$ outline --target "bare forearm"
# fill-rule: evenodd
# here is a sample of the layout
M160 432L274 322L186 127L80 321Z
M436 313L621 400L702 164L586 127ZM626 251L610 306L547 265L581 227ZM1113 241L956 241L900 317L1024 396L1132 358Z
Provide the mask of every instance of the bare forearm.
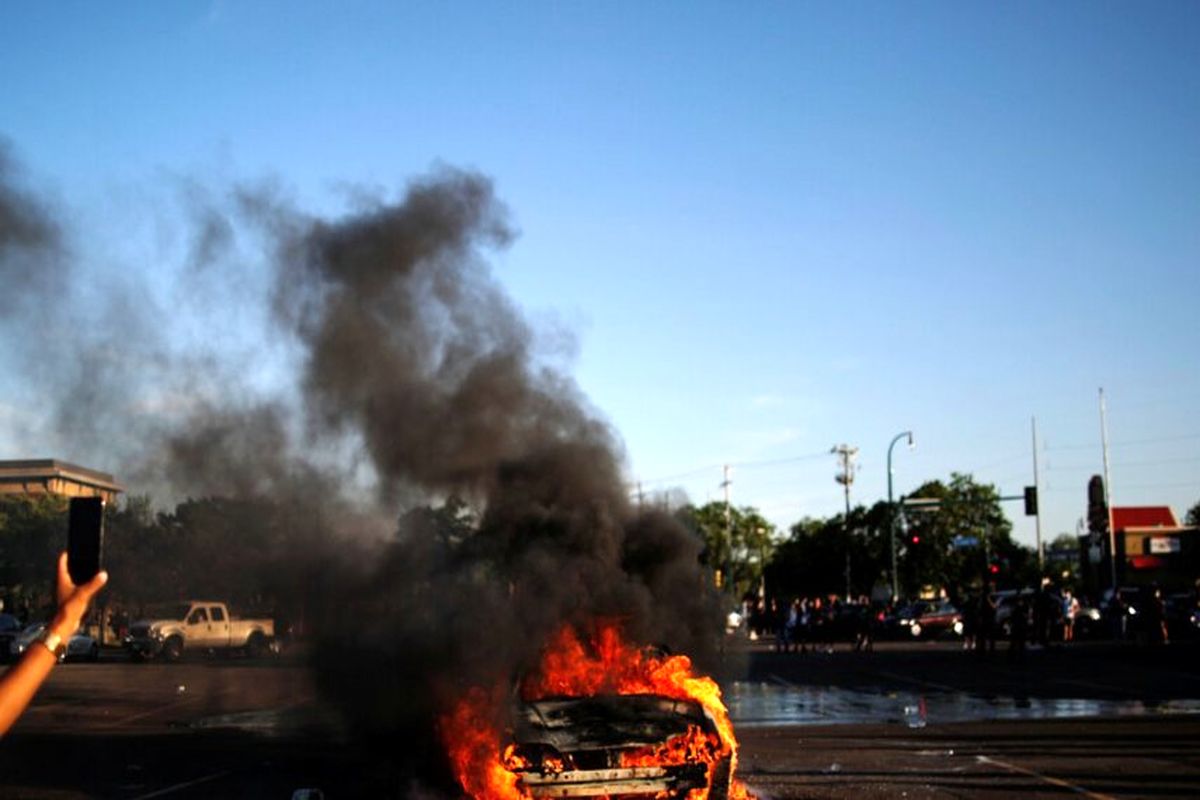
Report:
M67 552L59 554L57 582L58 611L47 627L52 641L41 640L30 647L18 662L0 678L0 736L4 735L27 707L57 661L57 656L50 648L67 641L78 627L92 598L105 584L108 577L106 572L101 571L85 584L77 586L71 581L67 561Z
M19 661L0 678L0 735L4 735L26 708L57 661L49 649L40 643L35 643L23 655Z

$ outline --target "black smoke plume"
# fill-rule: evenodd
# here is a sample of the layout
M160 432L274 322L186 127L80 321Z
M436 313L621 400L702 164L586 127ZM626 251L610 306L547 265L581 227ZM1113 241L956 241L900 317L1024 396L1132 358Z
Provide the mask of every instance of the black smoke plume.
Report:
M291 526L276 546L281 566L303 593L304 616L318 638L313 662L323 691L342 710L352 733L387 753L398 782L404 775L436 786L444 777L435 728L439 714L465 687L509 681L534 662L546 637L564 623L585 628L599 617L620 618L633 638L689 651L703 660L711 651L716 608L698 563L700 543L665 514L632 508L623 482L619 440L569 377L538 356L538 335L492 275L485 256L513 241L512 219L487 178L475 172L442 167L411 183L397 201L359 196L352 213L331 219L307 214L273 186L206 192L189 183L181 193L195 223L183 272L181 309L167 313L126 286L106 301L124 312L120 331L106 314L97 315L87 333L108 363L123 365L121 386L79 397L80 375L69 366L41 385L61 400L57 426L79 419L82 401L90 428L120 443L118 471L183 496L265 497L290 509ZM236 342L222 352L188 349L153 335L164 318L190 314L200 325L229 303L259 309L262 340ZM4 248L17 247L22 260L42 247L51 263L60 258L55 225L5 183L5 161L0 163L0 263L10 269ZM265 361L295 368L286 392L263 391L255 379ZM145 412L146 393L185 400L164 412ZM45 287L30 285L23 302L36 304ZM141 333L136 342L116 343L131 325ZM104 451L94 440L83 453Z

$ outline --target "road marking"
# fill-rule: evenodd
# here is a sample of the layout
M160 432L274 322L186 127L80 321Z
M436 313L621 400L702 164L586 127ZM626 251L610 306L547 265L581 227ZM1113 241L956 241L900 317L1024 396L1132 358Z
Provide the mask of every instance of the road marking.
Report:
M230 771L221 771L191 781L173 785L150 793L141 795L132 800L148 800L181 791L199 785L223 778L231 774Z
M978 763L995 765L1013 772L1035 778L1047 783L1063 788L1096 800L1117 800L1113 796L1091 791L1083 787L1065 780L1046 775L1030 769L983 755L975 755Z
M185 705L198 702L206 698L200 697L191 697L180 700L142 712L128 716L95 726L101 729L121 726L165 711Z
M237 686L227 686L219 691L202 695L195 694L149 710L104 723L95 727L100 729L117 727L149 717L179 707L228 694L237 689Z

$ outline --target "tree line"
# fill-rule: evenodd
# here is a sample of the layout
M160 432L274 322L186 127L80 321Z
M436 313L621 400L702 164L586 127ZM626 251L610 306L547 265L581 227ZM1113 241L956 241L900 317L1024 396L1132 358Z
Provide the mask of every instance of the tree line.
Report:
M786 534L781 534L752 507L728 508L721 501L679 510L676 515L706 543L702 557L714 572L718 585L739 597L763 590L773 598L847 593L847 553L849 557L849 592L855 596L890 593L892 562L892 530L895 525L899 595L910 598L927 589L977 587L988 583L1029 584L1037 582L1037 554L1012 540L1012 526L1001 508L999 493L994 486L978 483L971 476L954 473L948 481L931 480L916 488L909 497L935 502L914 506L879 502L826 518L806 517L792 525Z
M895 524L900 595L910 597L929 587L968 588L985 584L1034 585L1038 578L1036 553L1014 541L995 486L976 482L969 475L952 474L948 481L931 480L916 488L909 497L936 501L936 505L907 507L879 502L826 518L804 517L783 534L755 508L714 502L677 508L672 514L704 545L699 559L712 571L715 586L737 597L765 590L772 597L845 594L847 552L852 595L876 594L891 583L891 530ZM169 511L155 510L150 497L134 495L107 509L105 561L112 577L106 600L135 611L149 604L200 597L224 600L246 611L300 612L333 568L331 552L356 546L352 540L333 541L318 511L264 498L240 499L216 497L188 499ZM51 600L54 557L65 546L67 501L59 496L13 496L0 497L0 596L7 611L45 612ZM470 542L479 518L463 500L453 497L440 504L413 507L397 517L392 551L419 546L450 554ZM1200 524L1199 502L1187 513L1186 524Z
M303 547L306 538L314 542L320 533L313 522L288 506L266 500L241 500L225 498L188 499L169 511L155 511L149 497L131 496L106 508L104 562L111 579L102 601L135 611L153 604L199 597L226 601L241 609L265 611L298 603L320 568L317 550ZM52 596L55 557L66 545L68 499L52 495L12 495L0 497L0 595L6 611L39 620L49 612Z

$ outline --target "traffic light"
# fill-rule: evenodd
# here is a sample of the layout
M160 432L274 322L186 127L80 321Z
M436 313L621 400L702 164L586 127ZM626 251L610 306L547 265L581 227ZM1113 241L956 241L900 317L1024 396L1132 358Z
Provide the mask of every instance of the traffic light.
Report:
M989 575L990 574L994 576L999 574L1000 568L998 564L993 563L988 566Z
M919 544L921 540L919 534L914 533L911 537L911 544L915 545Z
M1038 516L1038 494L1036 486L1026 486L1024 489L1024 510L1026 516Z

